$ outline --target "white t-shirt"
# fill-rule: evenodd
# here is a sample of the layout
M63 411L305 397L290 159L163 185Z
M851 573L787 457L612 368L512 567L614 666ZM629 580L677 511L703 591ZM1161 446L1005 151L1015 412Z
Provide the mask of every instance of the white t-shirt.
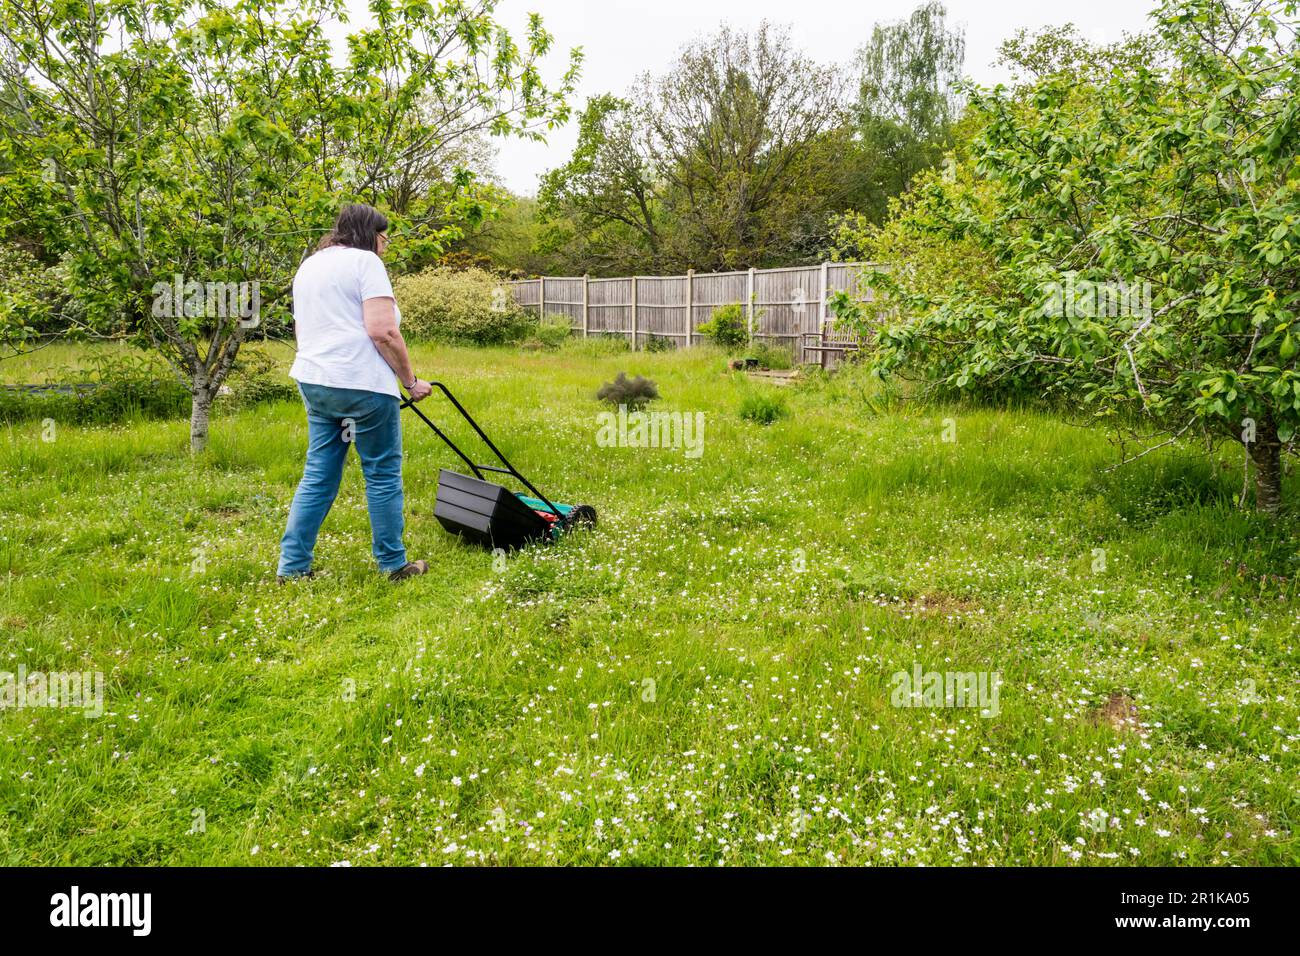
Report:
M297 382L376 392L400 397L396 376L368 336L364 323L362 302L371 298L395 297L383 262L374 252L341 246L330 246L309 256L299 267L293 283L293 310L297 335L297 355L289 374ZM402 318L394 303L398 324Z

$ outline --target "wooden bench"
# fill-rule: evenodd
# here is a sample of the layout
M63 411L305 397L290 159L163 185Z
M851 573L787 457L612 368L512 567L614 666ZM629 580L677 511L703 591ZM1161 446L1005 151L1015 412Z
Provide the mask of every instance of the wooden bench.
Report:
M832 357L841 358L847 354L859 351L863 345L858 332L845 326L838 324L835 319L828 318L823 320L819 331L802 333L802 348L805 353L811 352L818 354L818 364L824 368L828 368L828 359Z

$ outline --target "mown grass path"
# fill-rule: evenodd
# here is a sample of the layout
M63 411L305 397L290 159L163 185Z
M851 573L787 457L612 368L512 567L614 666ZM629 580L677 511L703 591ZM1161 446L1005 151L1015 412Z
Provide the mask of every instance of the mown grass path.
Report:
M49 708L0 711L0 863L151 864L659 863L668 864L1297 864L1297 535L1293 522L1271 524L1230 506L1241 474L1163 452L1106 475L1116 453L1104 436L1041 414L913 408L874 412L850 377L789 392L790 417L763 428L736 415L750 384L724 373L719 355L608 355L578 347L555 353L420 349L417 368L447 381L515 463L550 496L599 508L600 529L499 562L448 537L432 518L437 471L454 459L414 417L405 422L408 546L432 573L397 589L373 572L360 474L354 459L317 551L320 581L280 588L273 579L278 540L305 450L305 420L293 403L259 407L215 422L211 452L191 462L183 421L58 431L48 443L36 421L0 434L0 671L103 671L108 685L103 718ZM658 380L662 410L706 413L704 452L597 447L595 388L622 369ZM997 716L969 708L891 707L893 674L913 670L999 673ZM469 432L432 400L424 407L466 440Z

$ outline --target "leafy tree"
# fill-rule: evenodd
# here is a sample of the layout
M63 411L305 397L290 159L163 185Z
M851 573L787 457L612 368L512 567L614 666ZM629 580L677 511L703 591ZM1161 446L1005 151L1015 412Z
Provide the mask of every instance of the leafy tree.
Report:
M544 249L577 242L570 254L587 272L619 272L645 262L651 271L659 267L662 257L661 223L662 205L656 189L643 126L630 102L605 93L592 98L580 115L578 141L570 161L543 176L538 197L540 214L554 226Z
M808 253L807 235L819 238L824 232L836 140L829 135L842 125L840 77L794 49L785 30L764 23L750 36L725 27L716 34L687 45L674 68L658 79L643 77L637 96L640 122L647 127L655 175L664 182L667 203L681 247L674 258L705 268L738 268L794 260Z
M596 96L582 114L579 142L571 161L545 176L540 195L542 211L552 226L550 249L568 246L574 259L594 272L761 266L812 258L825 242L828 214L843 207L849 190L842 158L852 148L841 102L841 77L793 49L786 31L764 24L751 35L727 29L689 43L666 74L641 77L628 97Z
M961 112L962 100L958 91L965 54L964 30L947 26L945 6L935 0L918 7L906 21L876 26L870 41L859 50L855 63L859 83L855 111L859 137L855 148L862 177L855 198L854 207L874 222L882 221L886 200L902 192L918 172L936 165L952 142L951 131Z
M1090 83L1104 82L1108 74L1124 70L1134 71L1144 66L1169 69L1168 53L1155 34L1126 35L1123 41L1107 45L1095 45L1084 38L1073 24L1068 23L1058 27L1049 27L1033 32L1022 29L1001 45L996 63L1010 69L1016 89L1026 90L1036 83L1055 75Z
M192 391L191 446L206 445L210 407L242 344L260 323L284 320L293 272L331 222L341 201L365 200L390 209L397 255L429 259L490 211L471 174L460 170L446 183L429 176L449 148L476 134L535 136L564 119L578 64L576 55L554 89L544 82L539 69L554 41L533 16L521 45L493 20L495 0L446 0L438 5L371 0L375 26L348 36L346 61L336 62L324 28L330 18L344 19L342 0L6 0L0 15L0 234L39 228L44 246L63 259L75 295L92 327L126 333L161 353ZM238 292L237 297L212 296L209 282Z
M486 219L453 245L453 252L462 252L471 256L481 256L488 260L484 267L516 277L568 274L573 270L573 260L552 251L547 241L548 229L554 229L555 225L548 227L544 225L538 212L539 201L532 197L518 195L501 188L496 194L497 215Z
M835 231L859 220L881 222L889 199L904 190L916 172L939 163L962 105L956 89L964 57L964 33L947 26L943 6L929 2L902 23L879 26L858 55L851 76L841 67L826 68L792 47L787 31L765 24L749 35L726 28L688 44L664 74L642 76L625 97L594 97L582 115L579 143L570 161L544 177L539 199L545 223L539 250L568 260L568 270L608 274L781 265L821 259Z
M897 229L915 237L970 242L982 250L998 292L963 281L944 286L915 281L915 270L903 269L873 277L885 295L876 312L876 367L884 373L909 371L964 392L1011 387L1078 405L1098 420L1130 424L1166 444L1193 433L1241 442L1254 468L1256 506L1269 513L1281 507L1281 456L1300 428L1300 395L1297 249L1300 245L1300 57L1293 0L1235 5L1212 0L1166 0L1157 12L1158 34L1111 50L1062 57L1043 44L1029 47L1049 56L1023 87L975 91L971 102L983 125L971 146L971 169L962 175L929 177L902 209ZM866 324L870 319L841 297L836 308Z

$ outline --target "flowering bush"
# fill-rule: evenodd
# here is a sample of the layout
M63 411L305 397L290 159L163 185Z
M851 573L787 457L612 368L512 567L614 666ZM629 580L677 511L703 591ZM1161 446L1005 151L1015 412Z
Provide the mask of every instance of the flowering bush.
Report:
M499 344L518 340L528 332L530 324L523 310L515 301L507 285L492 274L478 268L456 269L441 267L394 279L394 290L402 316L403 334L412 341L429 340L455 341L481 345Z
M59 320L65 310L67 297L64 291L64 278L59 267L47 268L23 248L7 243L0 243L0 339L17 343L32 335L54 331L62 324Z

